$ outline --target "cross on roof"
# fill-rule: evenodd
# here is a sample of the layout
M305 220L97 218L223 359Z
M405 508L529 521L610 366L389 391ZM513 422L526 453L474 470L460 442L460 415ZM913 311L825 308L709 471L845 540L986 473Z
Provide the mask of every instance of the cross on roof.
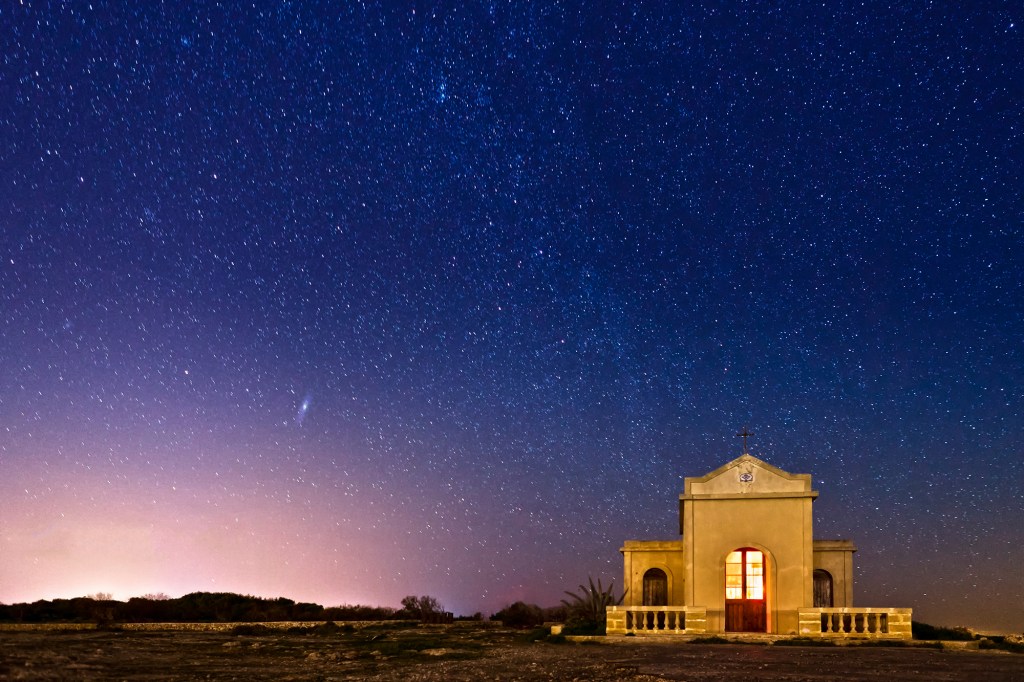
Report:
M743 454L748 454L747 443L747 438L753 434L748 432L747 427L744 427L742 432L735 435L743 438Z

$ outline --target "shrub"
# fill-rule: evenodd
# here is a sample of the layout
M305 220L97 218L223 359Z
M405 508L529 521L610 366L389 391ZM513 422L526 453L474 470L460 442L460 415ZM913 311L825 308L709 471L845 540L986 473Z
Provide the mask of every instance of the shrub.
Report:
M491 617L491 620L501 621L506 627L523 628L537 627L544 622L544 615L542 610L539 606L518 601L508 606Z
M951 628L936 626L916 621L912 621L912 635L914 639L945 641L971 641L977 638L973 634L965 628Z
M543 608L543 616L545 622L566 622L569 618L568 609L562 604L552 607Z
M595 586L593 579L589 578L589 588L581 584L578 593L566 591L571 600L561 600L567 611L567 624L569 628L577 631L584 630L590 630L589 634L605 634L607 607L621 604L625 596L625 592L617 598L614 595L614 581L605 589L601 584L600 578Z
M990 636L981 639L979 643L979 648L1007 651L1013 653L1024 654L1024 643L1016 639L1000 636Z
M591 621L574 620L570 620L565 626L561 632L565 635L579 635L583 636L600 635L605 635L605 624Z
M402 599L402 609L396 613L396 617L406 619L417 619L424 623L451 623L454 619L453 614L445 611L438 600L434 597L425 595L418 597L411 595Z

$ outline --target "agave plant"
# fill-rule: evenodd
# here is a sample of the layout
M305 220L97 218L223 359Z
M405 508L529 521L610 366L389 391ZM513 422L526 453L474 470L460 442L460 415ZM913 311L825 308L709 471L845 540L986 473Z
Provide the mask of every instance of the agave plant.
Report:
M614 597L614 579L606 589L602 585L599 578L595 587L592 577L588 577L589 587L580 584L578 593L566 591L571 600L562 599L562 603L567 607L570 618L574 617L579 620L603 625L606 620L606 607L620 605L625 597L625 592L619 597Z

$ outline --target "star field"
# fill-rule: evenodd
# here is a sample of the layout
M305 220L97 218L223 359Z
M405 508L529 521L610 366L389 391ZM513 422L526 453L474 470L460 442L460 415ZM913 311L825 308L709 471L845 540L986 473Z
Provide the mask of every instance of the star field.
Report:
M644 4L208 3L191 11L159 4L25 2L0 7L0 600L8 602L109 592L122 599L151 592L231 591L320 602L396 605L407 594L432 594L455 613L492 612L517 599L550 605L589 575L620 581L623 539L674 539L683 476L699 476L741 454L736 431L749 424L752 453L783 469L814 476L816 536L855 539L856 604L913 607L920 621L1021 632L1024 628L1023 534L1024 329L1022 11L1016 4L710 3L703 7Z

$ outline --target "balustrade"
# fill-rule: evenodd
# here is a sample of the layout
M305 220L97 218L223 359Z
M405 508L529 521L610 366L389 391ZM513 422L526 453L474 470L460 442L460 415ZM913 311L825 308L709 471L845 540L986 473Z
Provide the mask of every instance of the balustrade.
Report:
M818 635L824 637L889 638L910 638L911 609L866 608L844 607L842 608L805 608L799 610L800 630L801 635Z
M859 607L821 608L799 608L799 630L788 634L805 637L883 639L911 639L912 609L903 608L881 608ZM707 632L707 611L705 607L663 606L613 606L607 608L607 635L643 635L702 634Z
M618 606L608 608L608 616L607 633L612 634L625 634L629 633L638 635L681 634L705 631L706 620L705 609L690 607L654 606Z

